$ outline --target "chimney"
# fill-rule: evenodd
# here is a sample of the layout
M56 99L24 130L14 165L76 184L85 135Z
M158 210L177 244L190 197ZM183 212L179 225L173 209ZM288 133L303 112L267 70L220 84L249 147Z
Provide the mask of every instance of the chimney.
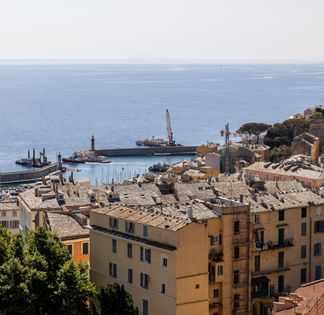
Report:
M62 157L60 151L57 157L58 161L58 167L60 171L62 168Z
M240 203L243 203L243 195L240 195Z

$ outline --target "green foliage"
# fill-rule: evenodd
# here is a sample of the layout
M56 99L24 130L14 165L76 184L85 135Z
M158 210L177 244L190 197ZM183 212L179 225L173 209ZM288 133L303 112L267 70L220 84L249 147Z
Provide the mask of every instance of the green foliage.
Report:
M270 160L273 162L278 162L282 160L283 159L290 157L291 153L291 149L289 146L283 145L282 146L276 147L271 150L270 156Z
M304 119L290 119L283 122L275 124L270 128L268 130L264 140L264 143L272 148L279 147L284 145L289 147L293 141L294 137L295 137L303 133L308 131L309 127L311 121Z
M132 298L130 294L123 288L125 287L118 284L119 283L115 283L111 285L108 285L100 290L98 294L98 298L100 305L101 315L138 315L139 313L138 309L134 307Z
M4 315L18 314L45 314L49 315L53 314L90 314L87 302L95 293L94 285L88 279L88 273L87 266L83 264L76 264L72 261L65 245L61 242L57 236L43 228L39 228L28 233L26 238L19 234L14 236L6 229L1 227L0 230L0 313Z
M262 123L250 122L242 125L237 131L237 133L243 134L247 136L250 140L252 136L253 135L257 137L257 143L259 143L259 138L262 133L266 131L267 131L268 128L271 127L270 125Z

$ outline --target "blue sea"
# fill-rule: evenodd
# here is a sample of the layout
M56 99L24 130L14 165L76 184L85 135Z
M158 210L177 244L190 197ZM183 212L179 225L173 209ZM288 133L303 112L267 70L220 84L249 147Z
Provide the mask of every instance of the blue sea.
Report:
M169 108L174 136L177 143L189 145L196 145L210 141L222 142L220 131L228 121L231 130L235 131L243 122L254 121L272 123L279 122L311 105L324 103L324 64L292 65L199 65L178 64L164 65L76 64L12 64L0 63L0 171L18 170L23 169L13 163L16 159L27 156L27 150L35 147L38 152L45 146L51 160L55 160L57 153L61 152L65 157L82 148L89 148L91 134L95 135L98 148L118 148L135 146L135 140L149 137L153 135L166 138L165 108ZM145 172L150 165L164 161L172 163L184 157L127 157L113 158L110 165L79 165L75 174L78 178L90 178L93 184L111 181L113 177L118 180Z

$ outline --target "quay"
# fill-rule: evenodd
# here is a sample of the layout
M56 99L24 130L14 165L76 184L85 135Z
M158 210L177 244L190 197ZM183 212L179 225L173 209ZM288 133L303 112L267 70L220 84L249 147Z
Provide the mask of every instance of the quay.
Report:
M131 156L148 156L171 155L195 155L196 153L197 146L167 146L163 147L151 147L131 148L109 149L102 149L94 150L98 156L116 157Z
M38 168L34 170L24 171L10 172L6 172L0 173L0 185L17 184L22 183L35 182L41 180L43 177L60 170L59 163L54 163L49 165L48 165L41 168Z

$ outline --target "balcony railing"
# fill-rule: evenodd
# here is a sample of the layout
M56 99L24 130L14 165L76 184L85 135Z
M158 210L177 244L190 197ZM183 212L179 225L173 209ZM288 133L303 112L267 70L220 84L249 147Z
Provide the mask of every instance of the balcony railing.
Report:
M256 244L256 250L259 251L272 250L280 248L289 247L294 245L294 239L292 238L288 238L278 242L267 241L269 242L264 243L257 241Z
M209 259L215 262L219 262L223 261L223 252L215 249L211 249L209 253Z
M257 291L253 291L252 294L252 298L264 298L269 296L269 290L267 289L262 289L264 290Z

